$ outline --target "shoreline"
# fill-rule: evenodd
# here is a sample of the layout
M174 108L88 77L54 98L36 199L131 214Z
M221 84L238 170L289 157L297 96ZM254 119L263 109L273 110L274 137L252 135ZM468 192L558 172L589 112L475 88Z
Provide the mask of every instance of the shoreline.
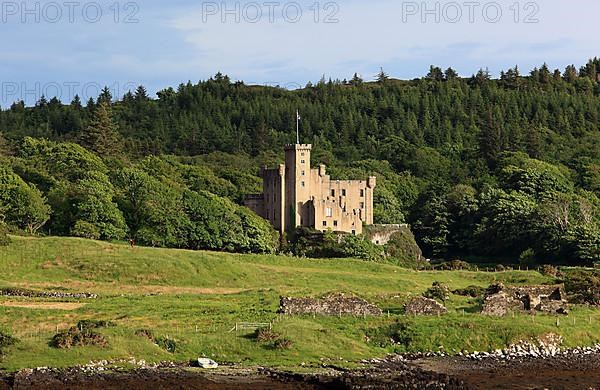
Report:
M358 389L382 388L387 389L419 388L434 389L562 389L600 389L600 352L585 354L559 354L554 356L540 357L525 356L510 358L489 357L479 360L464 356L435 356L395 355L369 361L370 367L351 370L327 366L307 372L290 371L260 367L221 367L215 370L209 370L191 367L187 364L181 364L165 362L156 367L128 368L99 364L63 369L40 368L23 370L12 374L0 374L0 390L25 389L83 389L87 390L110 389L182 388L216 390L227 389L244 389L248 390L276 388L287 389L323 389L327 388Z

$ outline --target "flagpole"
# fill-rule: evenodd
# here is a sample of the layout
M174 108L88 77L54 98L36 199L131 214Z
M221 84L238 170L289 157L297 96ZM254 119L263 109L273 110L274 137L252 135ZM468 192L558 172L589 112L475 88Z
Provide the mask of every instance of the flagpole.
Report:
M297 142L298 146L300 144L299 135L299 121L300 119L299 110L297 110L297 117L296 115L297 123Z

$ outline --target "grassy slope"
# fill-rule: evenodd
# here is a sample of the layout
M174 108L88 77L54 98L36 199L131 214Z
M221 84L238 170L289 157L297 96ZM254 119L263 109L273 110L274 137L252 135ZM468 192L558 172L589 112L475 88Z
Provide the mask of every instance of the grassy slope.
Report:
M219 361L232 361L253 364L294 366L302 362L318 365L321 358L356 360L393 351L365 341L365 334L370 330L399 320L408 322L414 334L411 350L436 350L442 345L447 351L478 350L501 347L522 338L550 331L561 333L569 345L591 343L600 340L600 315L588 309L579 308L557 328L555 316L538 316L534 319L524 315L500 319L486 318L477 314L477 303L454 295L449 303L450 315L439 318L405 318L398 314L408 297L421 294L434 281L446 282L452 289L474 285L486 286L495 281L513 284L535 284L550 281L536 272L475 273L471 272L415 272L389 265L350 260L304 260L284 257L243 255L144 248L131 249L126 246L76 239L54 238L41 239L15 238L9 248L0 248L0 286L98 293L102 296L73 311L7 307L1 305L28 302L32 299L0 298L0 327L9 330L22 341L5 352L0 367L9 370L33 366L68 366L92 360L135 357L149 361L186 360L205 354ZM377 304L390 314L380 318L277 318L278 299L281 295L318 296L331 291L342 291L355 293ZM106 319L116 322L118 326L103 330L111 345L104 349L88 347L62 351L47 346L57 327L63 329L87 318ZM293 341L293 348L282 352L256 343L241 333L229 332L237 321L271 321L275 319L274 329ZM174 354L167 353L148 340L134 335L135 329L149 328L157 335L168 335L179 341L179 350Z

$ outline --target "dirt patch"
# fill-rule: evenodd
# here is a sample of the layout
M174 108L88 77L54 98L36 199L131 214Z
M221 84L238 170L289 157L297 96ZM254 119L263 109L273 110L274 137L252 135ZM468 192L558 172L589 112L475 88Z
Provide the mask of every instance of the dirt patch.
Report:
M27 309L38 310L56 310L73 311L85 306L87 304L81 303L52 302L15 302L10 301L6 302L0 302L0 306L5 307L23 308Z

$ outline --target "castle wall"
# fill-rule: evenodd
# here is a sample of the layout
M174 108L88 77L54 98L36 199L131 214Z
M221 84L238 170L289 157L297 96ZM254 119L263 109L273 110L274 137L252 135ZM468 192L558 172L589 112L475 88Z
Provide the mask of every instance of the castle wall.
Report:
M263 179L264 212L263 217L271 222L278 231L282 232L285 226L285 221L286 217L285 210L285 169L284 165L280 165L278 169L265 169L262 171Z
M301 144L299 145L285 145L285 164L276 169L263 169L263 195L248 196L245 201L246 205L273 224L280 232L291 231L298 226L310 227L322 231L330 230L358 234L363 234L363 224L373 224L373 192L377 181L373 176L365 180L332 180L326 173L324 164L317 169L311 169L311 145Z
M266 219L265 207L264 200L264 194L258 194L256 195L249 195L245 196L244 201L244 205L254 212L258 215Z

